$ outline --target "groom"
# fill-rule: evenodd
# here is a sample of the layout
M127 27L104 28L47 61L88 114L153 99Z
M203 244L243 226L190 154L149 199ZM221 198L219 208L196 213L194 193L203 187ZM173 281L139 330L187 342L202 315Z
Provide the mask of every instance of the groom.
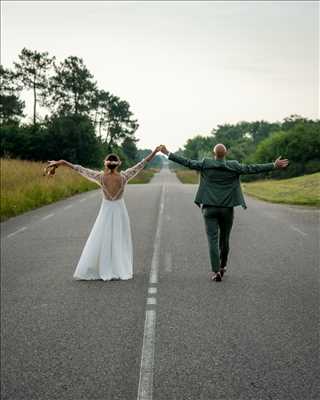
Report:
M212 270L210 274L210 279L216 281L220 281L226 269L229 250L229 239L232 227L234 215L234 207L240 205L244 208L247 208L242 192L240 182L240 175L245 174L252 174L270 171L279 168L286 168L289 160L278 158L274 163L244 165L235 160L226 160L227 148L222 144L217 144L213 150L213 158L207 158L200 161L187 159L169 152L163 144L160 149L163 154L167 155L170 160L189 168L200 172L200 182L196 196L195 203L201 208L204 219L209 246L209 251Z

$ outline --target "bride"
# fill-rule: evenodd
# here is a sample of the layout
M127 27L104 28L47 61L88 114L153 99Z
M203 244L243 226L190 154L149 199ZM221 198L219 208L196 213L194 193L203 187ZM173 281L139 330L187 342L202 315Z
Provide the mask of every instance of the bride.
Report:
M102 190L102 201L99 212L82 252L73 276L76 280L94 280L101 279L105 281L113 279L127 280L133 278L133 254L130 222L123 196L126 183L135 176L143 169L147 162L152 160L160 149L160 145L145 158L132 167L118 173L118 169L121 164L119 157L115 154L110 154L106 156L104 161L105 169L100 171L86 168L78 164L73 164L65 160L53 161L48 161L47 169L51 167L56 168L61 165L64 165L71 168L89 180L98 184Z

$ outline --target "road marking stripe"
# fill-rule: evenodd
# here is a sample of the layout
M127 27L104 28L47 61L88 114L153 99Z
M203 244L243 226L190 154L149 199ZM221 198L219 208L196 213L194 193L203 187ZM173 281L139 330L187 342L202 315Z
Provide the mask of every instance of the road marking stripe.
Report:
M53 214L55 213L50 213L52 214L48 214L47 216L41 218L41 220L45 220L55 215Z
M156 309L147 309L146 311L143 341L141 359L140 373L138 391L137 400L152 400L153 394L153 379L154 357L155 336L156 316ZM163 184L161 191L160 203L157 224L157 229L154 244L154 248L150 273L150 284L156 284L158 281L158 274L160 251L160 243L161 231L164 208L165 191L165 187ZM147 297L147 305L156 305L156 297ZM152 291L156 293L157 288L149 287L148 292Z
M24 226L24 227L21 228L16 231L15 231L12 233L8 235L7 234L7 238L14 236L14 235L27 229L28 228Z
M299 233L303 236L307 236L307 233L306 233L302 231L298 228L292 225L291 224L290 228L295 231Z
M158 268L159 264L160 246L160 242L161 230L163 218L164 205L165 191L165 187L163 184L162 188L160 201L159 212L157 222L157 229L154 244L154 250L152 259L150 277L150 281L148 281L152 284L158 282Z
M140 371L140 375L138 393L138 400L152 400L153 384L153 374L154 354L155 334L156 314L156 310L147 310L146 313L143 342L141 362Z
M157 288L155 287L149 287L148 290L148 294L156 294L157 292Z
M79 200L79 202L83 202L87 200L87 198L83 198Z
M68 205L63 208L65 210L73 207L71 206L73 205Z

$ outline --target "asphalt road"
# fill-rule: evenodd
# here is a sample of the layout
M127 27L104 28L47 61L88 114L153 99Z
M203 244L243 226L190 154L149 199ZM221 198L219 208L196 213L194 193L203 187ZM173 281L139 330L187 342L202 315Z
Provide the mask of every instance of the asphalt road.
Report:
M72 276L83 247L99 210L101 199L101 190L84 193L26 213L1 224L1 332L2 400L103 400L107 399L132 400L281 400L287 399L306 400L319 399L319 213L313 209L275 205L247 198L248 210L237 209L231 239L231 251L227 274L221 283L208 281L209 263L208 248L200 209L193 203L196 185L181 185L174 175L164 168L149 185L128 185L125 198L131 221L134 247L134 279L130 281L74 281ZM156 322L148 340L145 321L148 310L152 310ZM143 379L149 379L149 392L137 397ZM151 268L157 268L157 282L149 284ZM143 354L149 367L143 368Z

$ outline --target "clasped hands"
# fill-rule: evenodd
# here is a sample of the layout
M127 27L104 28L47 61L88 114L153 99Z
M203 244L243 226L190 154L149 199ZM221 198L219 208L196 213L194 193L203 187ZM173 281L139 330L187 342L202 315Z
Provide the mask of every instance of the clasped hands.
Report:
M155 151L156 152L154 153L161 152L166 155L170 154L169 153L169 150L167 149L165 145L160 145L156 147Z

